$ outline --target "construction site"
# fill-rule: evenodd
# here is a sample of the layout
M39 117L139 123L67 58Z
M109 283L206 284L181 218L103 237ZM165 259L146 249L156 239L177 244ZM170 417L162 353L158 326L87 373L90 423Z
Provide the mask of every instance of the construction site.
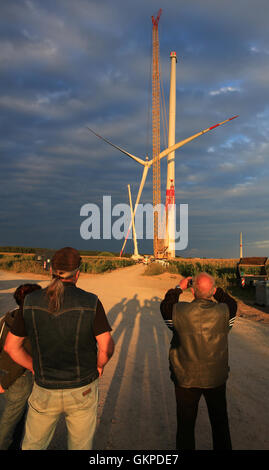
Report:
M176 185L175 176L175 152L185 145L201 136L238 117L234 116L214 125L176 143L175 129L176 131L176 73L177 55L175 51L170 51L170 80L169 103L169 116L167 121L167 115L164 97L162 92L159 55L159 36L158 27L162 12L161 8L156 17L152 16L152 64L151 68L152 74L152 159L146 154L144 160L123 149L102 136L92 129L88 128L92 133L105 142L131 158L143 167L143 172L139 188L134 207L132 201L130 185L128 183L128 191L131 213L131 222L127 234L120 252L121 257L123 253L132 227L134 250L133 257L138 260L144 257L139 254L136 236L135 221L136 211L141 199L141 195L144 187L149 169L152 168L153 191L152 194L154 235L153 236L153 255L149 258L153 261L167 260L174 259L176 255L175 247L176 217L176 208L175 189ZM167 156L165 209L164 214L161 214L161 168L160 161ZM167 148L161 151L160 145L161 139L161 121L162 121L164 132L164 141L167 142Z

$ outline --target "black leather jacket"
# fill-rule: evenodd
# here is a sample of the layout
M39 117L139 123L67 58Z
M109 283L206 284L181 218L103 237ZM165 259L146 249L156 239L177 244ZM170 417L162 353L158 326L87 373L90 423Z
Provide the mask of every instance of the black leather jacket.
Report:
M217 303L210 300L196 299L191 302L180 302L175 304L173 308L173 317L174 333L169 354L170 368L173 373L172 376L177 385L188 388L194 387L201 388L214 388L221 385L227 380L229 368L228 363L228 343L229 321L229 310L227 305L223 303Z
M65 283L63 306L59 313L55 314L50 313L48 309L48 301L45 289L31 293L25 299L23 312L26 331L32 345L33 366L36 383L41 386L52 389L74 388L89 384L99 376L97 369L97 344L94 334L93 325L98 297L78 288L73 284Z

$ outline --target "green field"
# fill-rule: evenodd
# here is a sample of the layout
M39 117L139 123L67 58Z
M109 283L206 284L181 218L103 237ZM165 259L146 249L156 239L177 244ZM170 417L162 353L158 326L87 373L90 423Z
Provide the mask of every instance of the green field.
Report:
M216 286L221 287L232 295L245 301L255 302L255 287L251 287L243 288L238 285L236 271L236 267L239 259L182 259L170 261L166 265L162 265L159 263L152 263L147 266L143 275L148 275L150 276L162 274L166 272L176 275L179 274L185 277L191 276L193 277L201 272L206 272L214 277L216 282ZM269 265L267 264L266 268L269 273Z
M233 295L242 299L252 301L255 297L255 287L244 289L238 286L236 272L236 267L239 259L223 259L179 258L170 261L164 265L154 262L145 267L144 275L149 276L159 275L167 272L175 275L179 274L185 277L190 276L194 276L203 271L205 271L214 277L217 285L228 291ZM37 255L42 249L15 247L0 247L0 269L15 272L26 272L40 274L49 275L49 271L45 271L43 267L43 263L37 260ZM130 258L130 254L121 259L117 253L88 251L81 251L82 261L81 268L81 272L86 273L99 274L128 266L134 265L135 261ZM266 265L267 271L269 273L269 264Z
M49 271L44 270L42 262L36 261L36 255L30 254L14 254L2 253L0 256L0 269L16 272L26 272L40 274L49 274ZM113 254L103 254L103 256L82 256L81 272L97 274L132 265L136 263L132 259L124 258L115 258Z

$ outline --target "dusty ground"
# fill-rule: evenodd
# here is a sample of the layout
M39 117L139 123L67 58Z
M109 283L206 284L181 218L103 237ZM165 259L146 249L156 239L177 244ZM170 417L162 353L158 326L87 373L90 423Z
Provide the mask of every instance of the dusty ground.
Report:
M174 393L168 370L168 353L171 333L163 323L159 310L159 304L167 289L176 285L181 277L166 273L160 276L148 277L142 276L144 268L141 264L100 275L81 275L78 286L86 290L95 292L100 298L105 308L112 328L113 337L116 344L115 354L105 369L104 375L100 380L100 399L98 415L98 424L95 441L95 449L100 450L108 449L113 450L154 450L174 449L176 425ZM228 403L233 449L269 449L269 436L268 427L269 405L268 391L269 379L269 315L265 309L259 309L239 302L239 312L229 339L231 372L228 382ZM44 287L48 281L46 276L30 274L18 274L0 271L0 315L4 314L8 309L14 306L12 294L17 286L25 282L37 282ZM197 449L211 449L211 432L204 399L201 399L196 428ZM66 449L65 421L61 418L50 446L51 449ZM188 301L192 301L192 295L187 291L181 298ZM0 401L0 413L4 402L2 395Z

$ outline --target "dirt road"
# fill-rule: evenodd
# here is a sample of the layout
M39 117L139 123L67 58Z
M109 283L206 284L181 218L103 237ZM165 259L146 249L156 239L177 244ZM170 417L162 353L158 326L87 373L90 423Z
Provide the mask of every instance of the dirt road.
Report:
M176 285L181 277L165 273L160 276L147 277L142 275L144 268L141 264L100 275L81 275L78 286L86 290L95 292L103 303L113 330L112 334L116 345L115 354L105 369L104 374L100 380L100 400L98 412L98 425L95 440L94 448L98 450L169 450L175 448L175 438L176 424L174 390L169 377L168 362L168 353L171 333L163 323L159 310L159 304L167 289ZM229 338L231 371L227 387L231 432L234 449L269 449L268 417L269 413L269 324L264 321L254 321L238 315ZM14 305L12 294L17 286L27 281L40 283L43 288L48 282L47 277L33 274L18 274L0 271L0 310L1 314ZM197 449L211 449L211 432L204 399L201 399L196 428ZM64 420L60 419L50 449L66 449L66 434ZM192 300L191 293L184 293L181 298L188 301ZM243 314L244 305L240 303L239 315ZM3 397L0 396L0 413L3 406Z

